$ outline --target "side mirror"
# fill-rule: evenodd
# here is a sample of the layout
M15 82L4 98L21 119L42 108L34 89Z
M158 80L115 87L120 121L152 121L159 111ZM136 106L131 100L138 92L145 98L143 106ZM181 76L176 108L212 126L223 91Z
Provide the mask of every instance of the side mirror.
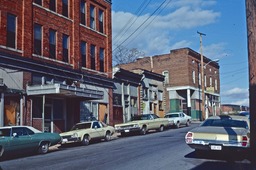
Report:
M17 133L13 133L13 137L18 137Z

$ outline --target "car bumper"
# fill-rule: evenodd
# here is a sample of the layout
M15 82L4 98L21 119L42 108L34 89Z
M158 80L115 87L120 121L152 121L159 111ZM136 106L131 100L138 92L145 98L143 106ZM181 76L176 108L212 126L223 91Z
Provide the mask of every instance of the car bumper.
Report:
M63 137L61 140L61 144L69 143L80 142L81 142L81 138L79 137Z

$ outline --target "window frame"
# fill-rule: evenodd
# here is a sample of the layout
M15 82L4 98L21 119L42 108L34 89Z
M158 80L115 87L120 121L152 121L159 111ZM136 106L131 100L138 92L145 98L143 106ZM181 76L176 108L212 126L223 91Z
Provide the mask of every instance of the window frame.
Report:
M50 29L49 30L49 58L56 59L56 30ZM54 41L53 39L54 43L51 43L51 36L54 35Z
M7 24L6 29L7 33L6 38L6 46L12 48L16 49L17 47L17 41L16 43L17 39L17 16L13 14L9 13L7 13Z
M80 3L80 22L82 25L86 25L86 1L85 0L81 0Z
M103 72L104 72L104 68L105 69L104 67L105 55L105 49L104 48L100 48L100 71Z
M34 24L34 54L41 55L42 55L42 25L35 23ZM35 28L39 28L41 30L36 31L38 30ZM37 33L41 34L37 36ZM39 39L36 37L40 37Z
M99 32L104 33L104 11L101 9L99 9L99 14L98 18L99 24Z
M62 15L68 18L69 16L69 0L62 0ZM65 3L66 2L68 3Z
M81 61L81 63L82 67L86 67L86 62L87 64L86 60L86 56L87 44L85 41L81 41L80 46Z
M63 34L62 37L62 41L63 55L63 62L67 62L68 64L69 60L69 51L70 39L69 35Z
M56 0L50 0L49 3L49 9L54 12L56 12Z
M92 44L91 44L90 48L90 52L91 64L91 69L96 70L96 66L95 63L96 65L95 59L96 61L96 45Z
M94 5L90 5L90 27L91 29L96 30L95 17L96 13L95 15L95 6Z

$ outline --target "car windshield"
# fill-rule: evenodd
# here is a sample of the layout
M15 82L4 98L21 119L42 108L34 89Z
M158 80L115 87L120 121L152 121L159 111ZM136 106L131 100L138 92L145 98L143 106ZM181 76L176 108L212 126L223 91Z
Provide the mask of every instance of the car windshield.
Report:
M0 129L0 137L10 137L10 129Z
M165 118L168 118L179 117L179 114L168 114L170 115L166 115Z
M248 125L246 121L239 120L227 119L209 119L205 121L201 126L209 126L224 127L233 127L244 128L248 128Z
M76 124L75 126L73 126L71 130L76 130L83 129L87 129L91 128L91 123L84 123L80 124Z
M132 119L132 121L135 120L148 120L149 118L148 119L149 115L136 115L138 116L134 116Z

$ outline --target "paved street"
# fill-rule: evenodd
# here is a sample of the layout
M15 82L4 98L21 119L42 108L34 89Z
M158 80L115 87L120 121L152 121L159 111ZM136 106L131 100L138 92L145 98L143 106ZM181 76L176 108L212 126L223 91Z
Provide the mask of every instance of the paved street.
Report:
M14 169L27 169L25 170L34 169L48 169L46 170L55 169L93 169L97 170L101 169L108 170L131 170L135 169L146 170L169 170L167 169L197 170L226 169L238 170L249 169L247 170L255 169L243 155L217 154L197 154L185 144L184 137L187 131L193 127L197 126L199 124L192 124L191 127L183 127L179 129L171 129L163 132L157 133L152 132L144 136L135 136L119 137L109 142L100 142L94 143L88 146L69 146L56 148L52 148L50 153L43 155L26 156L0 161L0 165L3 170Z

